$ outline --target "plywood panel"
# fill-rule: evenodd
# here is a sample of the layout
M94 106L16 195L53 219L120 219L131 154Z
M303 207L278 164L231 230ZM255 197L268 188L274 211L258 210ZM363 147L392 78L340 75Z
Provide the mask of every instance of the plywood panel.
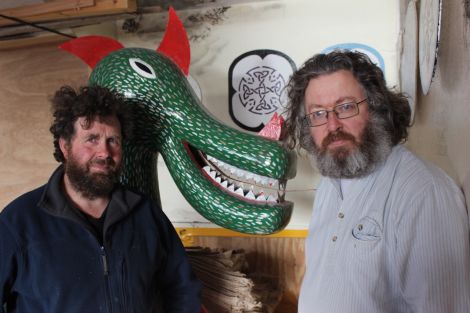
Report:
M15 12L16 11L21 10L22 18L23 19L29 22L38 22L58 20L62 20L67 18L71 18L102 15L113 14L128 12L136 12L136 0L94 0L94 5L90 6L88 1L75 1L75 7L72 9L64 9L59 12L53 12L53 3L40 4L36 5L40 8L46 7L40 10L43 14L36 14L24 16L26 14L32 14L30 8L17 8L8 10L4 10L4 14L8 15L7 12L13 12L13 17ZM0 25L2 26L16 24L15 22L7 19L0 18Z
M61 85L68 84L75 87L86 83L89 69L77 58L63 51L58 49L56 45L47 45L29 49L15 50L0 52L0 188L0 211L8 203L19 195L45 183L53 170L58 164L53 157L52 137L48 130L51 122L50 105L49 99Z
M22 18L32 16L73 9L78 10L85 7L90 7L95 5L94 0L56 0L51 2L28 5L25 5L9 9L1 10L0 13L9 17Z
M249 263L250 269L256 272L279 277L280 282L284 285L285 290L283 300L277 311L279 313L286 313L297 312L297 301L300 289L301 282L305 271L304 248L304 239L300 238L274 238L252 237L194 237L194 244L203 247L231 249L244 249L247 255L247 259Z

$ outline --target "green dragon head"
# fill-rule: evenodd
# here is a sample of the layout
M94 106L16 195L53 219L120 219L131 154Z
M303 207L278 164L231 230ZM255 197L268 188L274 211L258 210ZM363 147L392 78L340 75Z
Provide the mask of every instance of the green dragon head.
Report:
M189 42L181 22L171 8L166 35L157 51L140 48L125 48L114 39L98 36L87 36L78 38L63 44L62 48L79 56L93 68L90 78L90 84L96 84L110 88L124 95L130 105L134 106L136 117L133 140L124 146L124 165L121 180L124 185L149 195L160 203L157 174L157 156L161 154L177 186L188 202L203 216L215 224L240 232L255 234L270 234L281 230L286 226L292 214L293 204L283 199L286 181L295 176L295 155L282 147L280 143L233 129L217 121L205 110L186 79L189 65Z

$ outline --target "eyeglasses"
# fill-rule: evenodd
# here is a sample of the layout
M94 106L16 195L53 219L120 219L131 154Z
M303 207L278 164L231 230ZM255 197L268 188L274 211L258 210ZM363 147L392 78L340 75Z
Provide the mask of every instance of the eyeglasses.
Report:
M310 127L315 127L323 125L328 122L328 113L333 112L335 113L338 119L345 119L350 118L359 114L359 109L358 105L366 101L368 99L366 98L358 102L353 102L343 103L335 106L330 110L326 110L326 109L315 111L309 114L305 115L304 122Z

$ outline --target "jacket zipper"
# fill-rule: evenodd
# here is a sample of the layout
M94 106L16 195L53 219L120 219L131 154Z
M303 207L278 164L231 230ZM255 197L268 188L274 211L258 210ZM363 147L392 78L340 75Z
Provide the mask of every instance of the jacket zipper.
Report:
M100 252L103 265L103 270L105 282L106 296L105 294L106 306L106 310L108 313L113 311L112 308L110 298L109 277L109 270L107 258L106 253L104 246L100 246Z
M101 246L101 258L103 263L103 267L104 275L108 277L109 271L108 265L107 258L104 246Z

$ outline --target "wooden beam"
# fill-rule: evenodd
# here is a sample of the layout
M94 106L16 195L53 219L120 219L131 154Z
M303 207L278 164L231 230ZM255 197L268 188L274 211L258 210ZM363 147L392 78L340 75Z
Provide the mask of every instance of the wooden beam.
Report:
M72 9L68 9L60 11L37 15L22 16L21 18L29 22L38 22L62 20L69 18L103 15L123 13L131 13L136 12L137 8L136 0L94 0L94 5L76 9L75 7ZM8 25L16 24L15 22L4 19L0 19L0 27ZM75 3L78 1L91 1L89 0L67 0ZM48 3L55 3L57 0ZM58 0L61 1L66 1L64 0Z
M77 10L86 7L95 6L95 0L56 0L54 1L38 4L27 5L4 10L0 10L1 14L18 18L22 18L45 14L57 12L68 10Z
M120 20L131 19L136 17L136 14L128 13L122 13L120 14L116 14L99 16L72 18L50 22L41 23L40 26L55 30L59 30L90 25L98 24L111 21ZM37 33L42 32L45 30L28 25L17 25L19 26L0 27L0 42L4 39L3 37L20 35L28 33Z
M46 44L50 44L54 43L58 45L59 43L64 42L71 39L66 37L54 34L36 34L32 36L19 39L7 40L0 40L0 51L16 49L19 49L32 46Z

